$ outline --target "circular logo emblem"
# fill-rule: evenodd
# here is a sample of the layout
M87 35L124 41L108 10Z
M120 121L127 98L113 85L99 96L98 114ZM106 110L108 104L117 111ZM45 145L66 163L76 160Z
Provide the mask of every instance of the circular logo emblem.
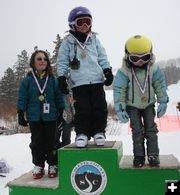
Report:
M71 181L72 185L76 192L82 195L97 195L104 191L105 188L107 183L107 178L106 173L102 167L98 164L96 162L90 161L85 161L81 162L75 166L71 173Z

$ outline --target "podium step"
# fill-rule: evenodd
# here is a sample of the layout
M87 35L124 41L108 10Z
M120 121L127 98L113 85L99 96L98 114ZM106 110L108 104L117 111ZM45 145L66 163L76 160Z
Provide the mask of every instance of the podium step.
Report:
M46 188L55 189L59 187L59 181L58 177L49 179L47 175L47 171L46 169L45 174L41 179L34 179L32 175L32 171L29 172L24 174L23 175L8 183L9 186L16 186L37 188Z
M76 150L81 149L79 150L86 149L84 150L89 149L99 149L112 148L116 148L118 145L118 147L122 147L122 142L110 141L106 141L104 145L105 146L96 146L93 141L89 141L87 146L84 148L77 148L75 144L75 143L70 144L64 147L65 151L67 149L72 149Z
M173 157L175 156L171 154L169 155L161 155L159 156L160 160L160 166L158 167L150 167L146 158L145 165L143 167L139 168L135 168L133 165L133 156L131 155L124 155L121 160L119 166L120 168L125 169L152 169L150 170L155 169L180 169L180 164L177 159L177 158Z

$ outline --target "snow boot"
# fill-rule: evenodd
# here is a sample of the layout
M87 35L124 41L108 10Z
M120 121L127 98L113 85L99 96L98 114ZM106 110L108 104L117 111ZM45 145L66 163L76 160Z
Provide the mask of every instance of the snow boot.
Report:
M88 143L88 137L84 134L80 134L76 136L75 143L77 147L81 148L85 147Z
M43 164L42 166L38 166L36 165L33 170L32 172L33 174L33 178L36 179L41 179L45 173Z
M104 146L105 142L105 137L104 133L99 133L95 134L93 138L94 138L94 143L98 146Z
M134 156L133 165L133 166L138 168L139 166L139 168L143 166L145 163L145 157L143 156Z
M58 174L57 169L57 165L49 165L48 170L48 176L49 178L53 178L57 177L57 172Z
M154 166L159 166L160 162L159 157L158 155L152 155L148 156L148 159L149 165L153 167Z

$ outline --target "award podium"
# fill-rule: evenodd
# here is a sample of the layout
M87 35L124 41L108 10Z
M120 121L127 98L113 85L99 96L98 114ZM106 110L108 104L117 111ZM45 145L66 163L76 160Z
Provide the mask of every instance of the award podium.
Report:
M148 162L141 168L133 168L133 156L123 155L123 147L122 142L112 141L107 141L103 147L96 147L93 142L89 142L89 145L85 148L76 148L74 143L66 146L58 150L58 177L51 179L47 177L47 170L44 178L37 180L33 179L31 172L26 173L18 178L8 183L9 191L9 195L82 195L153 195L163 195L165 192L165 180L180 180L180 164L176 158L172 155L160 155L160 167L149 167Z

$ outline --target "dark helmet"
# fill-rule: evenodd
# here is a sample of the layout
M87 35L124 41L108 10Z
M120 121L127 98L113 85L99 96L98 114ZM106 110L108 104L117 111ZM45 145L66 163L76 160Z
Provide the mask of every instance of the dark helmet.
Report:
M88 16L92 18L92 16L90 10L85 7L79 6L80 7L76 7L70 11L68 18L68 22L71 29L75 29L73 27L75 19L79 17L86 16Z

